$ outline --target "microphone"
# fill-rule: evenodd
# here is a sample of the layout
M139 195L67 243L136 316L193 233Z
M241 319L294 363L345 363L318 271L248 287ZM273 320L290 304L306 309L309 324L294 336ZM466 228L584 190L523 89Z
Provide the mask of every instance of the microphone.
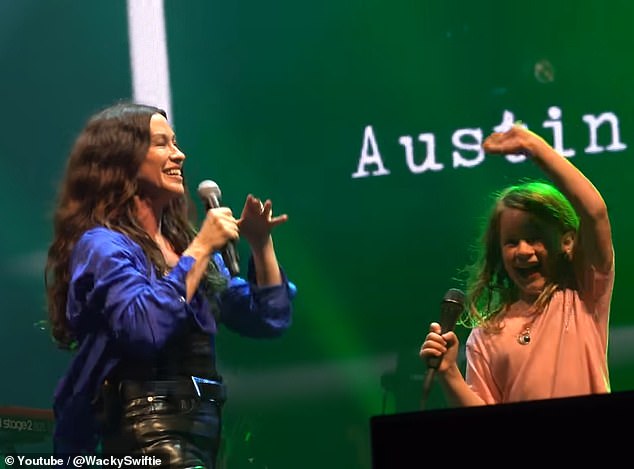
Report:
M198 187L197 192L206 209L207 210L220 207L220 202L221 192L219 187L214 181L208 180L203 180ZM234 241L230 240L221 250L221 254L224 262L232 276L238 275L240 269L239 264L239 260Z
M441 303L441 309L439 323L441 327L441 334L451 331L453 331L464 308L465 296L464 292L455 288L451 288L445 294ZM424 409L433 379L435 373L442 359L442 356L438 357L428 357L427 362L428 369L423 384L423 393L421 401L421 408Z
M450 288L445 294L441 303L441 309L439 323L441 327L441 334L454 330L458 319L464 308L465 295L460 289ZM430 357L427 361L427 366L433 369L437 369L442 359L442 355L441 357Z

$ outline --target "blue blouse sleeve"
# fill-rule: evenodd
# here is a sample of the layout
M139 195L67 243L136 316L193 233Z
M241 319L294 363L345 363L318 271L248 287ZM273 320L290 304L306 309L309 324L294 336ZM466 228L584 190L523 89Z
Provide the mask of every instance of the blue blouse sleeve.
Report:
M185 299L186 293L185 277L195 261L192 257L182 256L177 265L165 276L157 278L153 268L138 245L122 234L102 228L89 231L78 242L71 258L71 278L68 296L68 316L72 327L81 335L106 326L115 342L126 349L145 355L151 354L161 349L169 338L186 323L192 312ZM211 312L207 310L208 317L196 318L208 329L215 329Z
M230 278L228 288L219 295L218 302L220 309L220 321L230 329L244 336L255 338L262 338L277 337L290 327L292 320L292 300L296 295L297 289L295 285L287 279L285 272L281 268L282 281L280 285L261 287L256 285L254 262L250 257L248 266L247 279L240 277ZM222 260L221 256L216 254L214 260L224 274L228 276L228 271Z

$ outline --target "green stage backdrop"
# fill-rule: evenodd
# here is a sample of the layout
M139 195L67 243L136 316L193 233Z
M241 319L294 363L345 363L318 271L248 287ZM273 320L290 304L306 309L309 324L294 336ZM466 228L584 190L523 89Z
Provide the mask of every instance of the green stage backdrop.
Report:
M223 202L238 214L248 193L273 200L275 213L287 213L290 221L273 232L279 260L298 288L293 326L284 337L271 341L248 340L222 329L218 342L220 368L229 385L223 461L229 468L370 468L369 418L373 415L417 410L424 368L416 355L429 322L438 318L440 302L447 288L463 286L456 277L470 257L492 191L525 177L542 176L530 162L482 155L478 145L486 135L519 119L562 151L595 182L609 204L618 266L611 319L609 356L613 391L634 389L634 322L628 298L629 282L634 276L632 190L634 186L633 37L634 4L627 0L589 0L578 2L470 2L463 0L236 1L166 0L164 6L170 94L170 113L180 144L188 156L185 172L192 194L201 179L214 179L223 190ZM0 92L3 165L0 288L2 300L0 406L50 408L52 391L70 356L54 348L46 329L37 324L45 315L43 268L51 231L50 213L68 149L89 114L133 93L126 1L0 0ZM445 406L438 389L432 389L431 407ZM158 2L144 1L142 11L155 12ZM143 66L151 71L159 65L147 59Z

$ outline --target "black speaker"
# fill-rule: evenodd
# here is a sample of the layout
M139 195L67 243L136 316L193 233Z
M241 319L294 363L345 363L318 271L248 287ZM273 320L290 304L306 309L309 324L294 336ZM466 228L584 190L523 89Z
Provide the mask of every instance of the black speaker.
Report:
M374 416L370 417L370 432L373 469L453 468L463 464L467 467L502 467L506 468L523 467L551 467L554 462L562 463L566 467L588 467L595 461L603 468L606 462L625 463L627 467L634 467L634 391L602 394L473 407L439 409Z

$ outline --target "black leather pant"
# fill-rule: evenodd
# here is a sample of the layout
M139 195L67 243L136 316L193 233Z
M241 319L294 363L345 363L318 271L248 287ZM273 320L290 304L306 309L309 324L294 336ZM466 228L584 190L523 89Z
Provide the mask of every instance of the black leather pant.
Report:
M110 405L106 405L106 420L111 423L104 432L102 440L103 455L121 457L126 455L153 456L161 459L162 465L153 467L168 467L172 469L215 469L221 434L221 409L224 398L216 398L215 392L211 395L192 393L186 382L172 386L163 381L138 383L122 382L116 393L119 402L110 401Z

